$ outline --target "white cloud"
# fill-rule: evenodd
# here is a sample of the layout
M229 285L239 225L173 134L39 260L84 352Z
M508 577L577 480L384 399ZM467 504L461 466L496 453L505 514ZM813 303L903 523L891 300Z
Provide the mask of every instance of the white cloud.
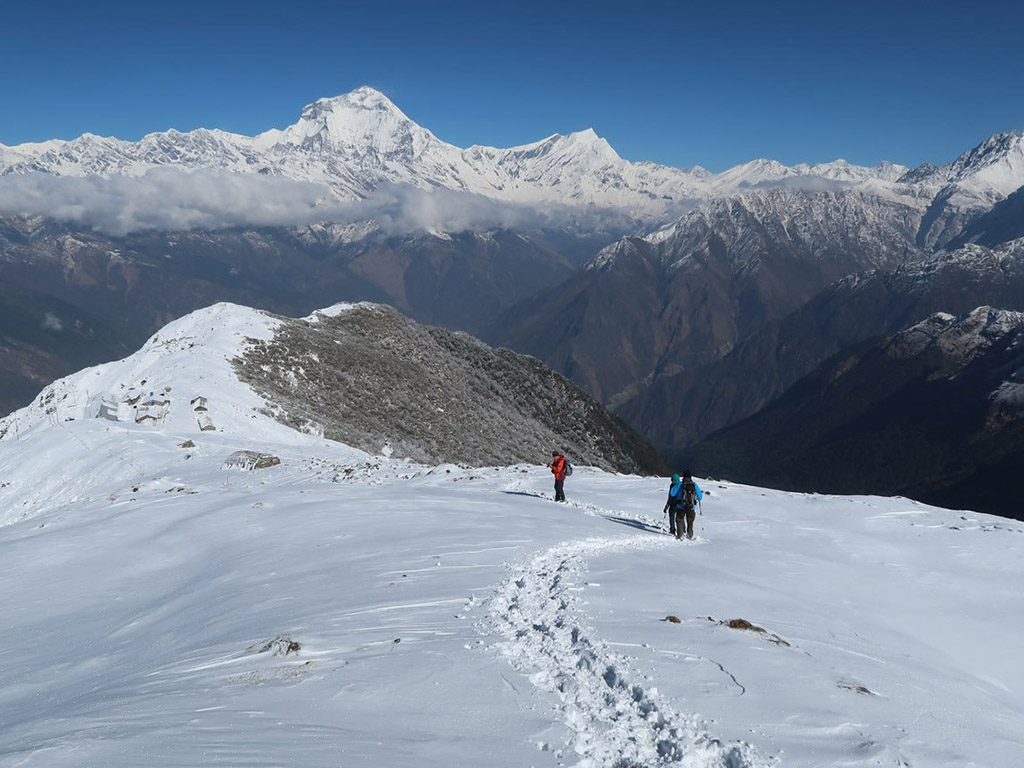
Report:
M141 176L85 177L61 177L40 173L0 176L0 215L35 215L83 225L116 237L142 230L213 230L238 227L298 226L321 222L344 224L374 220L387 235L419 231L452 232L512 228L532 229L570 223L624 221L624 215L609 210L583 209L556 205L530 206L501 203L483 196L442 189L428 191L405 185L385 185L364 201L345 203L337 201L326 186L283 178L205 170L190 171L159 166Z

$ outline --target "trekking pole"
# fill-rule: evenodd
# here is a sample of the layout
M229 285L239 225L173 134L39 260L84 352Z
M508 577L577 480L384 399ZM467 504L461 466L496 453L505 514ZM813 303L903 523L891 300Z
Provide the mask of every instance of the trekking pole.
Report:
M701 537L706 539L704 529L702 511L702 507L701 500L698 499L698 505L699 513L701 528Z

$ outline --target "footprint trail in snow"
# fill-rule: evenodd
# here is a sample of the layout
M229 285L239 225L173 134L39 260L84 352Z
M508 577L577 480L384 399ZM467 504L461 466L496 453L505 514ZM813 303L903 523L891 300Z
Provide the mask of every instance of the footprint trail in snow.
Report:
M692 715L678 712L655 689L629 683L626 659L609 651L599 639L591 638L577 607L578 586L582 583L588 556L665 545L665 539L648 536L609 538L593 538L559 544L534 556L530 562L516 567L491 602L488 626L503 638L496 647L508 663L527 676L536 687L556 694L563 719L572 735L570 747L579 757L578 768L626 768L670 764L694 768L763 768L776 763L761 757L750 745L739 743L725 744L711 737L702 722Z

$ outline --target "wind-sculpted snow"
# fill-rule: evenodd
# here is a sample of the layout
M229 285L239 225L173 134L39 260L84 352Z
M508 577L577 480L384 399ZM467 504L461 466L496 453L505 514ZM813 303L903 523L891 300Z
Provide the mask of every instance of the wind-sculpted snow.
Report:
M626 659L610 652L590 631L578 609L577 595L586 572L586 558L591 555L635 552L676 543L667 539L635 536L610 539L594 538L560 544L534 556L527 565L516 567L492 600L487 623L505 639L497 646L502 656L537 687L558 696L559 710L573 736L570 747L578 758L577 768L634 768L675 763L692 768L752 768L774 764L759 757L747 744L721 744L694 716L678 712L656 690L634 682Z

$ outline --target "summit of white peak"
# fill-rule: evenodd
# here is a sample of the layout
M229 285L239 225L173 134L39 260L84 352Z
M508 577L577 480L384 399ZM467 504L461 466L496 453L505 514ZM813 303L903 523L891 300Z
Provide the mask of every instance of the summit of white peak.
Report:
M381 92L365 85L348 93L337 96L321 98L308 105L302 110L300 120L308 120L313 121L321 119L326 114L364 111L385 113L406 121L410 120L396 105Z
M361 152L366 150L385 155L397 152L416 154L432 143L443 144L432 133L415 123L381 92L369 87L361 87L349 93L334 97L319 99L303 108L299 121L275 135L277 143L299 145L308 150L347 149Z
M1016 190L1024 183L1024 135L1018 131L995 134L971 150L962 154L948 169L948 179L955 183L971 182L992 189L1001 196L1005 196Z
M584 149L593 156L610 161L621 161L621 158L605 138L598 135L592 127L581 131L570 133L564 137L562 144L569 147Z
M711 183L715 189L741 189L755 186L762 183L774 181L791 176L798 175L800 172L777 161L764 158L759 158L733 167L711 177Z
M994 134L971 149L964 152L951 163L939 166L926 163L905 174L901 180L908 183L943 184L949 183L958 185L974 181L995 187L1003 197L1024 184L1024 135L1019 130Z

